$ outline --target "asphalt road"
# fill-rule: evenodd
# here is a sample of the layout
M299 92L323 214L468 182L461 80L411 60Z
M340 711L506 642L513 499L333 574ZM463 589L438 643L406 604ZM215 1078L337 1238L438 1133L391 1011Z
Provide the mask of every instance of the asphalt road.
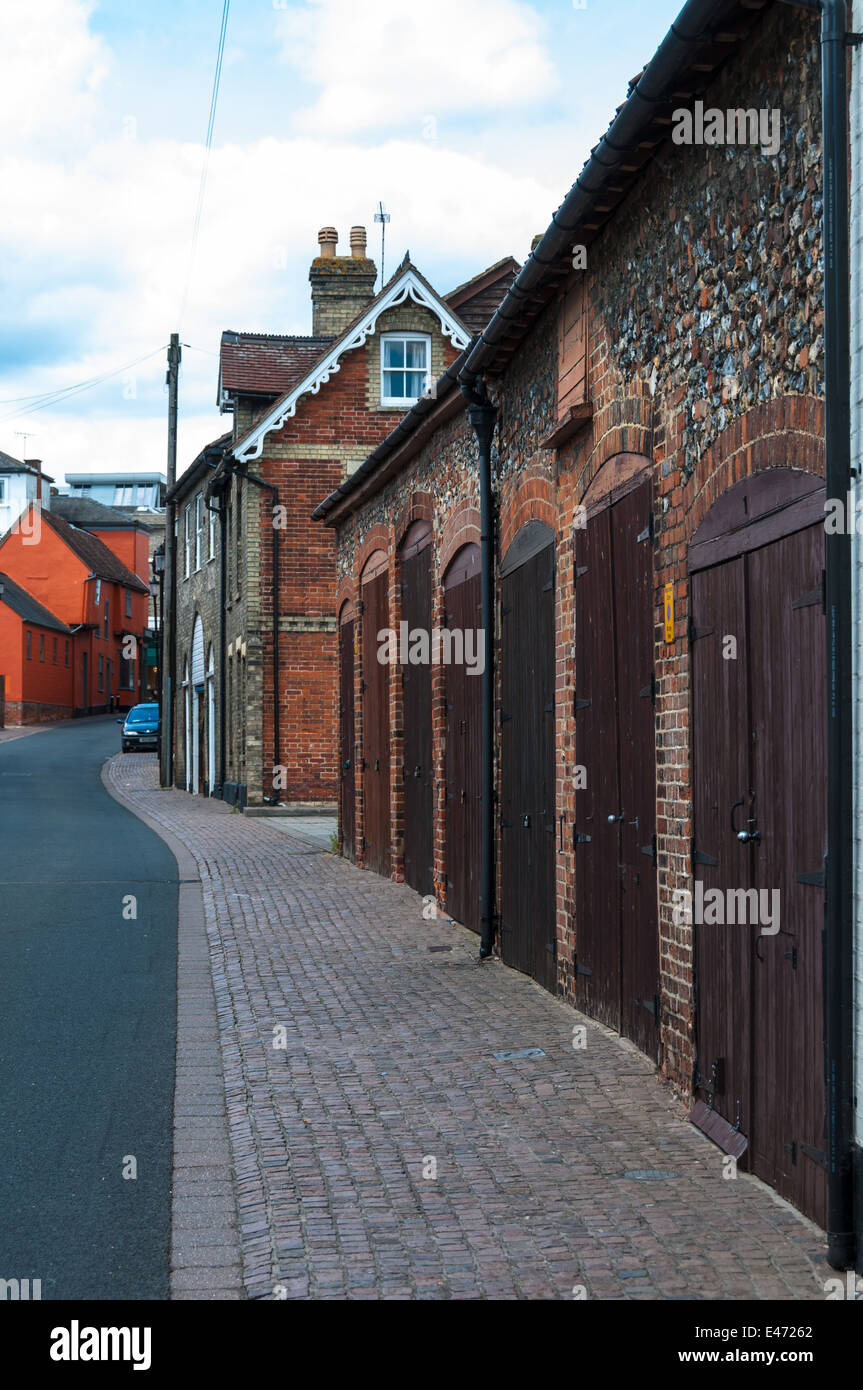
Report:
M177 864L160 838L112 799L100 783L100 766L119 746L119 730L113 717L82 721L0 745L0 1279L42 1279L41 1298L168 1298L176 986Z

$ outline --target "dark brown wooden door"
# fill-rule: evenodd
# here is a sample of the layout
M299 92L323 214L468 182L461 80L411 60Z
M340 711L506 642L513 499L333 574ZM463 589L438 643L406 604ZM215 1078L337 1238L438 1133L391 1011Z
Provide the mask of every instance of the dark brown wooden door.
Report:
M513 543L515 552L522 534L528 542L509 570L505 559L502 571L501 707L501 817L500 821L501 895L500 918L502 960L535 979L550 991L556 990L555 817L555 550L550 529L533 522Z
M339 804L343 855L351 860L355 857L355 721L354 715L355 699L355 621L351 616L341 622L339 632L340 701L339 708Z
M578 1007L632 1039L643 1051L659 1058L659 982L657 893L655 855L656 795L653 664L653 575L650 519L652 488L647 480L599 511L576 534L576 984Z
M695 922L697 1079L700 1097L748 1143L745 1160L753 1171L822 1225L826 1220L822 1003L823 860L826 844L826 669L822 582L824 559L823 525L805 527L692 575L693 769L695 850L694 879L727 895L742 889L759 894L741 923L710 926ZM741 844L740 830L758 837Z
M384 875L390 873L390 806L389 785L390 763L389 736L389 665L377 659L382 642L377 636L388 628L388 571L384 567L375 577L364 580L362 586L363 616L363 749L364 867Z
M404 865L405 881L424 896L433 893L433 783L431 666L428 661L412 664L401 665L404 739L403 779L404 793ZM410 634L419 631L431 634L431 526L425 522L417 522L408 532L401 556L402 621L408 625L410 655Z
M468 674L466 663L445 666L446 698L445 772L446 784L446 906L453 918L476 932L480 930L481 778L481 676ZM481 629L481 588L479 547L472 545L464 548L450 565L445 581L445 617L447 628L461 631Z

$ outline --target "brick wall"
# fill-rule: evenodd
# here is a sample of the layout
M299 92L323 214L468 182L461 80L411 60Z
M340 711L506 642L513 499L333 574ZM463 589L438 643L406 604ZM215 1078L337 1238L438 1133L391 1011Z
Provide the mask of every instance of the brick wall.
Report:
M280 747L276 764L286 785L274 785L274 746L272 636L272 496L252 483L244 482L243 561L245 576L242 595L230 598L230 631L245 651L245 709L235 699L237 739L246 738L245 778L251 805L278 793L282 801L335 805L338 789L337 757L338 657L335 544L332 532L310 521L312 510L393 428L402 410L380 408L380 332L403 330L430 334L433 372L442 373L457 354L434 315L418 304L397 306L380 316L376 332L365 346L348 353L321 392L301 397L295 416L280 430L267 434L262 457L246 465L247 470L278 489L279 501L279 687ZM243 399L236 414L235 439L241 436L262 408Z
M710 505L733 483L760 469L781 465L823 474L820 62L817 18L779 5L767 15L747 50L719 77L707 97L711 106L780 108L783 140L776 158L750 148L671 147L662 150L589 252L588 371L593 421L557 452L541 447L555 421L559 303L551 303L521 344L508 370L491 385L499 410L495 460L499 560L521 525L536 518L552 525L557 539L557 813L574 825L574 593L572 528L576 509L602 466L619 453L640 453L653 468L655 505L654 577L657 797L662 1062L667 1075L688 1091L693 1067L691 929L672 922L672 892L690 885L691 790L690 786L687 544ZM433 517L434 622L440 621L442 575L457 542L476 538L478 495L475 444L463 415L443 427L400 473L337 527L340 593L355 586L369 548L382 543L390 555L391 596L397 618L396 549L418 499L428 499ZM557 851L558 990L574 997L573 955L577 942L574 853ZM442 788L444 674L435 672L433 723L436 787ZM437 893L445 906L445 810L439 794L435 829ZM661 625L664 584L674 584L678 637L666 646ZM392 774L393 825L400 826L401 769L395 739ZM391 681L391 726L398 732L400 680ZM393 841L393 873L400 875L401 843Z

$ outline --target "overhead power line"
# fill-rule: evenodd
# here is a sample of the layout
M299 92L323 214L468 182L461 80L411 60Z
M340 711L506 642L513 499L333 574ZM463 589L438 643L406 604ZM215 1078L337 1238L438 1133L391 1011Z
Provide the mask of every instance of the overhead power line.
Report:
M62 402L82 392L90 389L125 372L159 354L166 350L164 345L126 364L68 387L36 395L0 400L0 405L30 402L19 409L0 416L0 423L28 415Z
M210 104L200 181L193 225L189 258L178 323L182 325L189 293L199 234L206 188L208 169L213 140L216 111L218 102L223 57L230 4L230 0L224 0L216 64L211 92Z

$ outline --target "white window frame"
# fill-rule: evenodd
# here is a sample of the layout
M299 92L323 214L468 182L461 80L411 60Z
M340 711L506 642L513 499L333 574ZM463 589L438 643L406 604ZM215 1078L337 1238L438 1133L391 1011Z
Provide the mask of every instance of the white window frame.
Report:
M209 534L208 562L215 559L215 532L216 514L211 505L209 508L208 506Z
M187 503L184 510L184 577L188 578L191 571L191 503Z
M195 572L201 570L202 556L203 514L203 496L200 492L195 499Z
M431 335L426 333L402 331L382 334L380 340L380 380L381 406L385 408L401 408L407 411L428 390L431 380ZM392 397L387 395L385 389L385 375L387 371L405 371L418 369L396 368L386 368L385 363L385 343L397 341L406 342L422 342L426 346L425 386L419 396Z
M0 505L6 504L6 485L7 481L5 477L0 477Z

